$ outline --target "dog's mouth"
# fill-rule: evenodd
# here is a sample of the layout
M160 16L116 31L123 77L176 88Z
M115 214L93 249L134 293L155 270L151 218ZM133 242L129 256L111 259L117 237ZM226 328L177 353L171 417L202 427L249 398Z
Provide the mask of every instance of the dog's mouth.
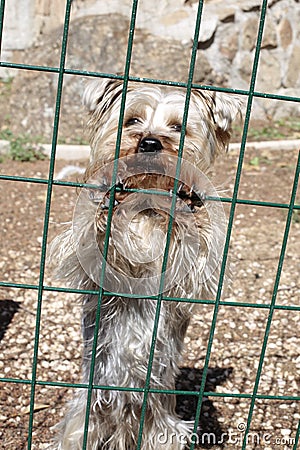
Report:
M176 211L181 212L194 213L203 206L206 198L205 192L197 189L195 185L189 186L179 181L175 184L175 179L169 176L152 174L135 175L124 179L119 179L115 185L114 194L114 201L113 206L114 208L126 201L132 193L142 193L147 195L162 196L172 198L175 192L176 186ZM112 187L107 186L106 182L102 182L99 186L89 191L89 196L91 201L98 204L102 210L108 210L110 206L112 190Z

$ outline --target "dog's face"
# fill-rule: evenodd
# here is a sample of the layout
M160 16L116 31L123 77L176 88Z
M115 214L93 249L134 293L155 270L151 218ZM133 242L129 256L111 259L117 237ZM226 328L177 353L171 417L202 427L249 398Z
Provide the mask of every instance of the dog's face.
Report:
M143 85L136 83L129 83L127 93L120 151L120 157L141 153L168 153L174 156L178 154L186 94L185 89L176 89L163 86ZM239 112L240 105L235 97L215 92L193 90L190 101L183 154L183 158L187 160L206 174L219 152L226 151L229 140L232 122ZM106 162L111 161L114 157L122 94L122 82L118 80L92 82L87 88L84 95L84 103L90 114L88 125L92 150L91 158L93 163L101 161Z
M119 156L116 173L114 163L123 85L120 81L108 81L93 82L88 86L84 95L84 102L89 112L88 126L92 150L90 164L83 179L86 183L96 185L95 189L85 189L79 198L74 216L78 258L91 279L98 280L100 276L101 259L97 252L103 253L109 230L109 243L106 261L107 288L117 292L121 285L124 292L155 293L159 285L167 236L169 233L170 247L165 288L176 286L175 294L200 295L201 287L215 270L222 253L225 218L223 208L216 202L205 202L205 195L216 197L217 193L206 176L216 156L227 149L232 122L239 111L239 102L231 96L212 92L192 91L190 101L180 172L177 164L186 94L185 90L134 83L129 83L127 93ZM173 227L170 235L170 216L173 220ZM180 284L187 274L189 279Z

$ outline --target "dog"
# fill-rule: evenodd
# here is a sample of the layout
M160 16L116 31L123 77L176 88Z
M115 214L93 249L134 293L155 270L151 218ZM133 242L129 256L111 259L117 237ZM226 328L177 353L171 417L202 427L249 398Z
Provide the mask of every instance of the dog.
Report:
M184 337L195 307L195 299L215 298L219 274L219 264L223 249L226 221L221 203L208 200L218 195L208 178L215 158L227 150L233 121L240 112L240 102L235 96L207 90L191 90L187 122L182 131L186 93L184 89L130 82L127 88L122 130L118 143L118 127L123 91L123 82L114 78L90 82L84 93L83 102L89 113L87 125L91 147L90 160L84 176L85 188L79 193L72 226L54 240L50 254L60 278L69 282L72 287L92 291L99 291L99 295L86 293L82 295L83 362L83 382L97 387L93 388L90 397L88 426L85 432L85 420L87 412L88 389L81 387L69 407L52 448L58 450L80 450L85 442L87 450L134 450L138 445L141 450L181 450L188 444L194 423L181 420L175 412L176 398L170 391L174 390L183 348Z

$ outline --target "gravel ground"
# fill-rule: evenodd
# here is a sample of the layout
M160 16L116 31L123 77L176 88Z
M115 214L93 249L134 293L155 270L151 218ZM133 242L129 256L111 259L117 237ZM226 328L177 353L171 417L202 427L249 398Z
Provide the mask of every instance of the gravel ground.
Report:
M246 302L254 307L220 306L210 359L206 390L231 394L252 394L268 315L268 308L255 308L255 304L266 305L270 303L285 224L286 209L237 205L229 256L233 266L233 282L224 299L233 302ZM2 244L0 266L3 280L7 282L33 284L38 283L46 187L38 184L6 181L0 183ZM47 381L79 382L81 351L80 324L80 306L76 295L44 292L41 317L37 379ZM0 294L0 377L24 380L31 380L36 318L37 292L33 289L1 289ZM275 309L257 394L291 397L299 395L300 370L299 341L299 311ZM258 154L250 150L246 155L239 194L240 198L287 203L289 199L298 152L265 152ZM247 449L292 449L300 414L299 402L288 399L256 399ZM201 429L205 432L213 432L219 440L226 434L225 445L211 443L198 448L241 449L243 432L250 405L250 398L212 397L204 401L201 417ZM30 395L30 384L3 382L0 391L0 450L27 450ZM213 312L213 305L201 305L198 310L188 331L182 373L178 383L179 388L195 390L199 388ZM73 389L36 385L32 449L45 449L53 433L51 428L64 414L66 401L73 396ZM299 248L300 226L299 214L295 214L292 225L277 298L277 306L299 305ZM49 241L61 231L63 222L71 220L76 193L74 188L54 187L50 218ZM25 163L7 161L1 164L2 173L40 178L47 176L48 161ZM238 155L231 154L216 167L215 179L217 184L224 184L232 189ZM195 411L195 397L178 398L178 409L185 418L192 418ZM50 268L46 265L45 284L53 285ZM66 164L59 160L56 173Z

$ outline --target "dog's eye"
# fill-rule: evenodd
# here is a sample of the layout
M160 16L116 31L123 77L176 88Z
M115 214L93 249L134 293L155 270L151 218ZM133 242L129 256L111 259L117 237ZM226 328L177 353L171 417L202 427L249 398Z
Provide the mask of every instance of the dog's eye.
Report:
M135 117L129 119L125 122L125 126L127 127L139 124L141 123L141 120Z
M180 124L173 124L171 127L173 131L177 132L181 132L182 128L182 125Z

